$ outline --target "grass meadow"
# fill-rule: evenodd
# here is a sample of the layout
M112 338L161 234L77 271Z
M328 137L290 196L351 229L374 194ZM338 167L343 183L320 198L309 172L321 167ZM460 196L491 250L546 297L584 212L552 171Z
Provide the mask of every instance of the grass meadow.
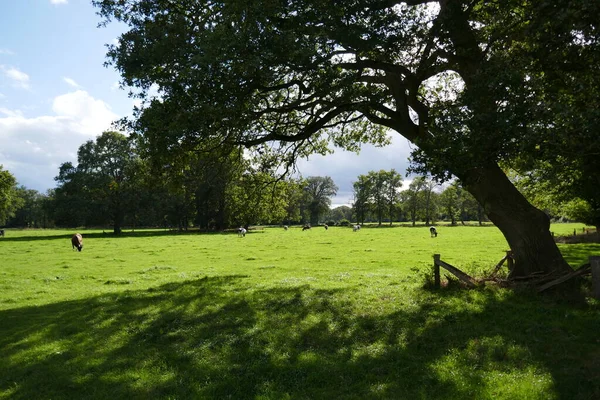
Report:
M431 239L427 227L411 227L350 229L341 227L302 229L264 228L240 238L235 234L180 233L145 230L114 236L97 231L83 231L84 251L72 251L69 230L9 230L0 241L0 399L517 399L600 399L600 301L538 295L488 285L467 291L454 283L436 290L423 285L431 273L432 255L438 252L443 260L477 276L491 271L509 247L494 226L438 227L439 236ZM586 262L589 255L600 255L600 244L558 245L574 268ZM570 234L582 224L564 224L551 227L558 234Z

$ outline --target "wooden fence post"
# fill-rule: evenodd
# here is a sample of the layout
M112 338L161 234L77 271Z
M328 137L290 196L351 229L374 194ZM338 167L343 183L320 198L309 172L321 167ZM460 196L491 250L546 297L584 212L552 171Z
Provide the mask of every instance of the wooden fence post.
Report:
M589 259L591 269L592 281L592 294L595 299L600 299L600 256L590 256Z
M440 288L441 284L440 275L440 268L438 263L436 262L440 261L440 259L441 255L439 254L434 254L433 258L434 258L433 270L434 274L434 287L436 288Z

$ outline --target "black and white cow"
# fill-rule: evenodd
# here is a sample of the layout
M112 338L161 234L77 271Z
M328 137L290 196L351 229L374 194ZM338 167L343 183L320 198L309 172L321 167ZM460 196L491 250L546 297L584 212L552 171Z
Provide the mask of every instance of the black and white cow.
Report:
M433 226L431 226L429 230L430 230L431 237L437 237L438 234L436 228Z

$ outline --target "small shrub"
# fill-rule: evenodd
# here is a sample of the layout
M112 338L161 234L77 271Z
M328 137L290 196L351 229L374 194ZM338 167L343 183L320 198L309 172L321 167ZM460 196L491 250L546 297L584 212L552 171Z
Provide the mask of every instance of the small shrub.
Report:
M338 225L341 226L349 226L351 224L349 220L345 219L343 219L339 221Z

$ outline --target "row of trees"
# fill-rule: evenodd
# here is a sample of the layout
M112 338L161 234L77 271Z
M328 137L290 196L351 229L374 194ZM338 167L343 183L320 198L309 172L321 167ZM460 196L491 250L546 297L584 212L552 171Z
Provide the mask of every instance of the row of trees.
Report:
M152 169L151 163L142 159L131 142L124 135L114 132L105 132L94 141L89 141L80 147L76 167L69 162L62 164L57 177L57 187L44 194L18 185L10 172L0 169L0 224L17 227L86 226L111 226L117 234L123 227L156 226L186 229L191 226L203 229L219 229L251 224L338 223L342 221L389 223L401 221L432 223L442 220L455 224L486 219L483 209L469 192L457 180L443 187L430 177L418 176L405 188L401 174L394 170L371 171L353 181L354 201L351 207L343 206L330 210L331 198L336 195L338 188L330 177L311 177L304 179L279 178L277 174L238 154L229 154L227 158L212 158L201 152L186 160L187 168L166 165L158 171ZM544 186L535 186L529 178L515 175L513 179L530 197L532 201L554 217L574 218L586 222L593 216L590 205L582 199L563 201Z
M450 221L454 226L458 221L463 222L476 220L482 223L485 217L482 209L474 198L456 181L443 189L432 179L426 176L415 177L405 190L402 190L403 183L401 175L393 169L389 171L371 171L365 175L360 175L353 184L354 192L353 214L358 222L373 221L378 222L380 226L384 220L392 224L393 221L411 221L414 227L417 221L424 221L427 225L440 219Z
M8 171L0 170L0 225L42 227L55 226L112 226L115 233L120 233L124 225L131 227L142 226L164 226L186 229L191 226L218 230L236 226L261 223L318 223L320 216L327 212L337 188L330 177L282 178L274 171L248 157L240 150L228 152L189 152L185 158L158 166L155 160L143 159L137 146L123 134L115 132L105 132L94 141L90 140L79 147L77 166L68 161L60 165L56 188L43 195L34 190L18 187L14 178Z

